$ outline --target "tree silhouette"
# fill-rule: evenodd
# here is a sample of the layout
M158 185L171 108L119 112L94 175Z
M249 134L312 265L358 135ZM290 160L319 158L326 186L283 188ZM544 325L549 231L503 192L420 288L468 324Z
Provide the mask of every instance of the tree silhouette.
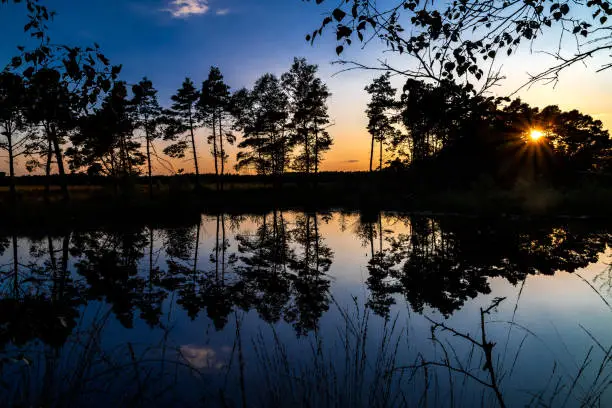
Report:
M225 173L225 163L227 159L224 146L224 140L228 143L233 144L236 138L230 133L224 130L229 108L230 98L229 86L224 83L223 76L218 67L211 67L208 78L203 82L199 107L200 114L204 119L208 127L212 128L212 134L209 140L213 146L213 155L215 162L215 173L218 177L217 182L217 188L222 188L223 184L222 180Z
M79 129L71 135L71 146L67 149L66 154L70 159L70 166L73 171L85 167L89 174L102 174L110 176L115 180L115 186L120 179L138 173L138 167L144 164L145 158L140 151L141 144L134 140L134 120L135 109L128 97L126 83L119 81L114 84L112 90L105 96L100 107L95 109L92 113L82 118L79 124Z
M8 152L9 168L9 184L11 197L13 201L16 199L15 176L15 158L21 154L25 153L24 149L28 140L27 135L24 131L25 124L22 112L24 100L25 87L20 76L9 72L2 72L0 75L0 136L4 137L5 141L0 142L0 147Z
M449 219L436 220L413 215L408 221L410 232L387 236L387 247L369 261L368 268L370 275L367 281L371 294L368 303L376 313L387 316L394 301L392 294L402 294L416 312L422 312L425 307L431 307L448 316L462 307L465 301L490 292L489 278L499 276L516 285L531 274L544 274L551 275L560 270L571 272L595 262L609 240L611 235L605 231L584 232L571 225L540 225L503 222L494 223L470 220L470 227L466 225L467 220Z
M68 89L68 85L62 79L60 72L52 69L41 69L30 78L28 88L26 116L30 122L40 124L48 143L47 176L49 175L49 165L52 153L55 157L60 177L61 188L64 200L69 200L68 186L65 178L64 155L62 146L67 140L67 136L76 126L75 118L78 113L79 107L74 94Z
M259 226L253 234L242 233L237 235L238 247L240 265L237 265L236 270L243 282L241 297L246 305L252 305L266 322L273 323L286 318L288 311L288 305L291 299L291 275L288 269L289 262L294 256L294 252L290 245L292 241L288 224L281 211L274 210L271 215L263 215Z
M153 86L152 82L145 77L136 85L132 86L133 97L132 102L136 108L136 113L135 128L143 131L145 136L146 148L146 155L149 184L149 197L153 198L153 187L152 170L151 151L153 147L153 141L158 138L163 137L160 128L163 122L163 111L159 104L157 97L157 91Z
M183 139L176 141L187 132L189 133L196 177L196 189L200 188L198 159L194 131L201 126L197 116L198 103L200 100L200 93L195 87L191 79L186 78L181 87L171 98L173 102L169 113L173 120L165 138L177 142L164 149L164 153L172 157L183 158L187 147L187 142Z
M111 305L116 317L124 326L129 328L133 326L134 309L138 306L142 312L142 316L150 318L156 314L148 311L161 307L157 304L161 302L162 296L148 296L146 301L142 299L146 294L146 281L139 273L139 267L138 262L145 256L145 249L150 243L143 229L127 229L127 230L84 232L75 233L72 241L71 254L76 261L74 265L75 271L86 280L88 286L84 295L89 299L104 300Z
M324 243L324 239L319 232L317 215L304 214L296 219L296 226L292 233L293 238L298 247L296 254L290 261L290 269L295 273L292 277L295 298L293 307L289 310L288 314L298 335L304 335L308 332L317 328L319 319L329 307L329 294L330 280L327 274L333 261L333 251Z
M559 37L546 42L549 48L542 50L555 56L557 62L540 72L531 75L529 81L556 81L561 71L596 54L604 53L612 48L612 38L606 24L612 9L608 1L591 1L584 4L553 3L549 6L539 1L527 3L490 0L472 3L446 1L432 6L426 2L398 0L381 6L372 1L346 0L326 14L319 28L305 38L312 43L328 25L334 26L337 42L336 53L341 54L346 46L357 40L365 44L373 37L380 38L390 51L411 56L416 64L414 69L393 68L383 61L381 69L391 69L398 73L418 79L426 78L436 81L447 79L465 79L481 85L483 89L489 88L501 78L493 68L497 55L516 53L521 43L532 43L537 37ZM564 54L563 39L568 36L575 41L576 48L571 55ZM612 63L604 62L600 70L611 68ZM315 0L319 5L324 0Z
M374 79L374 81L364 89L371 95L371 100L368 104L366 111L368 118L368 130L371 136L371 145L369 171L372 172L375 140L379 142L379 170L382 170L383 158L383 145L390 143L398 138L398 131L393 125L397 120L397 116L393 115L393 111L397 104L395 98L396 90L392 87L389 79L391 74L388 72L383 75Z
M235 118L235 128L242 131L243 138L237 147L244 149L237 154L237 169L254 168L257 174L281 176L284 172L288 164L288 158L292 144L287 131L288 102L277 77L271 74L265 74L257 80L252 90L242 89L236 92L232 98L232 113Z
M290 126L292 133L292 142L302 150L294 157L293 168L308 174L312 171L317 173L322 154L329 149L332 143L332 139L325 129L329 122L327 111L327 100L331 95L326 85L316 75L318 67L312 64L308 64L304 58L295 58L289 71L283 74L281 78L283 87L288 95L290 111Z

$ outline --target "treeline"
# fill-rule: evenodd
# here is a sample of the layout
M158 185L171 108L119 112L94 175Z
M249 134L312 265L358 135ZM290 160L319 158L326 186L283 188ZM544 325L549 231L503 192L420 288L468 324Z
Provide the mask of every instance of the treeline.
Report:
M373 81L365 90L372 96L367 109L369 132L371 136L370 170L378 152L379 169L386 167L397 170L411 170L424 182L457 184L469 183L483 175L491 176L498 183L511 184L521 178L537 178L565 180L570 176L582 173L601 173L610 171L610 154L612 146L608 131L603 128L602 122L576 110L562 111L556 106L548 106L541 110L516 99L493 97L476 94L472 86L443 81L434 85L411 79L406 82L399 96L390 81L390 74L386 73ZM375 152L375 143L379 151Z
M145 77L135 85L120 79L121 65L111 65L97 44L87 48L51 44L46 24L53 15L35 0L28 0L29 21L25 28L39 45L31 51L18 46L20 54L13 59L0 75L0 148L7 151L11 194L15 197L15 161L22 156L28 171L43 170L47 177L46 197L49 193L49 177L57 168L64 199L69 198L65 174L69 172L108 176L119 186L144 170L148 176L152 194L153 161L168 162L155 148L157 140L167 142L162 154L171 158L189 157L193 162L197 188L201 165L197 149L197 129L206 128L216 176L226 174L227 146L237 142L233 131L241 132L236 169L253 169L257 174L280 176L289 169L309 174L317 173L325 152L331 148L332 140L327 130L330 124L326 102L331 95L326 85L317 76L317 66L297 57L288 71L279 78L272 74L263 74L251 89L242 88L232 93L218 68L213 66L199 88L188 77L171 98L172 104L166 108L161 106L153 82ZM216 183L222 189L222 177Z
M14 59L11 69L0 74L0 127L4 141L1 147L8 152L11 191L14 195L15 158L25 156L29 171L43 168L48 177L55 163L60 176L64 198L69 199L65 178L67 164L70 172L110 176L118 185L127 178L139 174L144 165L152 187L153 160L158 156L153 143L160 140L170 142L162 152L170 158L183 158L187 154L192 158L198 187L199 167L196 137L197 129L206 128L216 175L224 176L228 156L225 148L237 141L232 131L238 130L243 134L237 159L236 169L251 168L258 174L279 176L289 169L310 174L317 173L324 153L331 148L332 139L326 129L329 125L327 102L330 94L326 86L316 75L317 67L297 57L289 71L279 78L267 73L257 80L253 89L240 89L232 94L218 68L212 67L199 90L188 77L172 97L172 106L166 109L160 106L155 87L146 77L131 87L124 81L118 79L119 68L113 67L112 79L99 77L101 86L92 85L86 89L71 86L89 73L93 66L80 66L69 58L62 61L63 68L25 68L19 59ZM73 61L78 75L67 72Z

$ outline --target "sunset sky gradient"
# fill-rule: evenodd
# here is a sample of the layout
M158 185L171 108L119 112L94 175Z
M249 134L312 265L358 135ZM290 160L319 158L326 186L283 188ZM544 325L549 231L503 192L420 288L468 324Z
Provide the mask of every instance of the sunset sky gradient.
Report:
M366 170L368 165L369 143L364 112L368 99L363 88L380 72L359 70L334 75L342 68L329 64L336 59L334 36L326 35L312 46L305 41L305 35L317 27L330 4L325 7L299 0L56 0L45 3L58 14L51 26L51 37L55 43L86 45L98 42L113 64L123 64L122 79L133 84L146 75L158 90L161 104L168 107L170 97L187 76L200 85L211 65L219 66L232 90L251 86L260 75L269 72L279 75L288 69L294 56L305 57L311 62L319 65L321 78L327 83L333 95L330 101L330 117L335 125L329 130L334 139L334 145L321 166L321 170ZM563 109L576 108L603 121L607 128L612 127L612 70L596 73L597 60L587 66L578 65L563 73L557 86L535 85L516 94L532 105L543 107L549 104L557 104ZM0 25L5 36L0 44L0 62L4 66L16 52L16 45L29 43L24 31L25 5L3 4L0 8ZM506 79L494 92L499 95L510 94L527 79L527 72L535 72L551 63L551 58L524 50L519 54L501 62ZM343 58L354 59L367 64L375 64L377 58L387 58L399 66L413 63L407 58L400 59L383 51L381 44L372 43L363 50L359 45L348 48ZM209 148L204 141L205 129L199 132L199 153L205 173L213 170ZM193 165L189 160L172 162L174 167L190 171ZM229 151L231 168L235 157L235 150ZM155 167L159 173L169 173L159 164ZM401 87L402 78L394 78L395 85Z

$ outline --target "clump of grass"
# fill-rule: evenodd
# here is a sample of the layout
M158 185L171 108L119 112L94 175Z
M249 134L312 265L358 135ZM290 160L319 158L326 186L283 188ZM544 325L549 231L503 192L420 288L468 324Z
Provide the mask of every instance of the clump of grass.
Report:
M406 399L401 390L402 373L394 371L399 346L405 338L404 331L398 328L398 318L386 320L381 332L371 333L371 317L369 308L360 308L354 298L354 308L350 311L334 302L342 318L337 338L326 344L327 339L317 332L309 339L309 353L306 361L294 361L286 346L281 341L274 327L270 327L272 341L266 341L266 336L261 331L254 343L258 365L265 384L265 390L259 393L260 406L290 407L299 406L328 407L373 407L378 408L407 406ZM343 363L337 363L341 352L343 356Z

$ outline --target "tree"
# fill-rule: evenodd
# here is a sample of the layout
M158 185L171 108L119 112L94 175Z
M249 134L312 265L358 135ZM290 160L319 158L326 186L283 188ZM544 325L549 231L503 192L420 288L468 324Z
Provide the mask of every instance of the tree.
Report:
M282 83L289 100L290 112L290 126L292 133L292 143L301 147L301 151L294 159L293 167L308 174L314 167L315 174L318 170L318 165L321 159L320 155L331 147L332 141L329 135L325 130L325 126L329 124L326 101L331 95L326 85L316 75L318 67L316 65L308 64L304 58L295 58L289 71L281 76Z
M173 103L169 112L172 119L172 124L169 128L170 131L165 138L177 142L164 149L165 153L172 157L182 158L187 147L187 141L178 139L187 132L189 133L196 177L196 189L200 188L199 179L199 169L196 145L194 131L201 126L197 115L198 102L200 101L200 92L195 87L191 79L186 78L181 87L176 94L171 97Z
M146 155L149 184L149 197L153 198L152 164L151 159L151 150L153 147L153 141L161 136L160 128L163 122L163 112L158 102L157 95L157 91L153 86L152 82L145 77L136 85L132 86L133 96L132 102L136 108L136 113L135 128L143 131L145 136L146 148Z
M55 156L59 174L61 188L64 200L68 201L69 195L65 175L63 144L66 143L69 133L76 127L79 105L74 93L70 92L59 71L52 69L42 69L32 76L28 85L27 105L26 116L30 122L40 124L48 144L48 158L46 162L50 163L51 154Z
M23 132L24 122L22 113L23 99L25 88L21 77L15 74L3 71L0 75L0 135L4 137L5 141L0 142L0 147L8 152L9 168L9 178L10 192L12 200L16 199L15 177L14 162L16 157L23 152L22 149L25 145L28 139Z
M380 144L379 155L379 170L382 170L383 152L383 144L389 144L398 137L398 132L393 125L397 120L397 116L388 116L393 113L393 109L398 105L395 99L396 90L392 87L389 79L391 74L388 72L375 79L370 85L366 86L365 90L371 95L371 100L368 104L366 111L368 118L368 130L371 135L371 145L369 170L372 172L375 140Z
M86 167L88 174L104 174L112 177L116 184L120 178L132 175L138 172L138 166L144 165L144 156L140 151L141 144L134 140L134 107L128 97L126 84L120 81L115 83L113 89L104 98L100 107L95 109L92 113L82 118L79 124L79 128L70 138L72 146L67 149L66 154L70 159L69 166L74 171Z
M501 78L492 68L497 56L501 54L510 55L516 52L522 42L534 46L533 39L545 36L558 38L549 38L543 51L553 55L556 61L548 68L531 76L530 82L541 80L556 80L561 71L594 55L604 53L612 49L612 37L609 30L608 18L612 13L612 5L607 1L594 0L583 3L553 2L549 5L542 1L516 2L493 0L469 2L448 0L434 4L417 0L395 0L382 5L370 0L345 0L325 16L320 27L305 37L311 42L321 35L325 26L334 25L338 44L336 50L339 55L355 40L366 43L372 38L378 38L393 52L410 55L416 63L416 69L397 68L392 70L419 79L427 78L435 80L462 78L479 81L484 90ZM577 48L569 55L563 51L571 46L570 41ZM612 65L608 59L598 70L609 69ZM382 61L383 69L392 68ZM325 0L316 0L317 5Z
M235 142L235 137L229 132L224 132L224 125L227 120L230 98L229 86L224 83L222 75L218 67L211 67L208 78L204 82L202 88L199 106L200 110L200 114L204 119L208 127L212 127L212 134L209 140L213 146L213 154L215 162L215 175L223 177L225 170L225 163L227 159L224 146L224 140L231 144Z
M241 89L232 95L231 112L235 119L234 127L243 132L243 139L237 147L245 150L238 152L236 169L253 167L258 174L281 177L289 163L289 154L293 144L287 131L288 109L288 100L277 77L271 74L265 74L256 81L252 91Z

